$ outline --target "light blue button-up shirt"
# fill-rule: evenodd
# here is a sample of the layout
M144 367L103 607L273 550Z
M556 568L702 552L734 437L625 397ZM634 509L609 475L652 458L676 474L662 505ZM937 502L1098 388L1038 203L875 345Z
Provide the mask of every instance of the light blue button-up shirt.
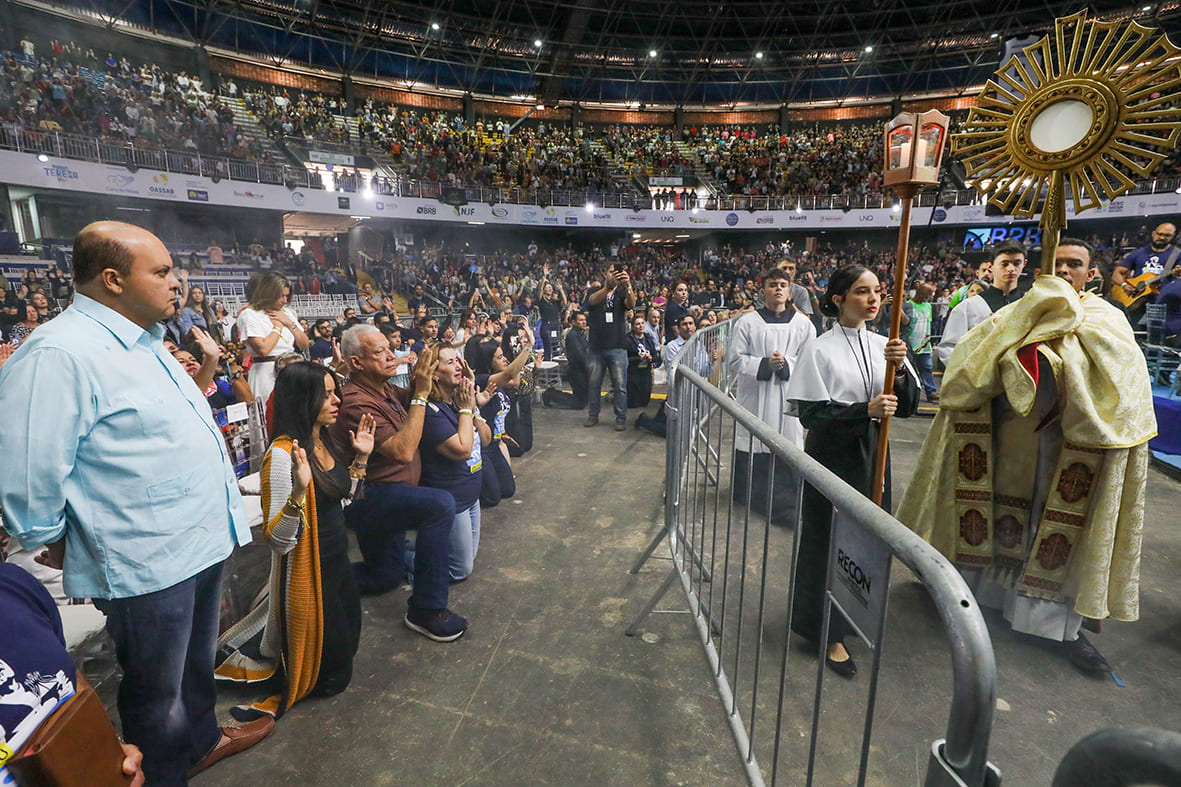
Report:
M94 300L78 293L70 309L32 333L0 370L0 499L7 529L28 550L65 536L64 587L70 597L127 598L168 588L227 558L235 544L246 545L251 538L233 467L204 395L163 346L161 326L146 330Z

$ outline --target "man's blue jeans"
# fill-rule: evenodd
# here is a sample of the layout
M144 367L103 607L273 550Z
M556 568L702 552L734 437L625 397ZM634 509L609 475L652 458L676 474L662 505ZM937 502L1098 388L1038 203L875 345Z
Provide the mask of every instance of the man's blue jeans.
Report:
M186 771L216 746L222 735L215 716L216 689L213 675L221 599L222 562L167 589L140 596L110 600L95 600L95 606L107 615L106 628L115 643L117 660L124 674L118 690L117 705L125 739L144 751L143 768L149 785L171 787L187 784Z
M605 369L609 368L613 389L613 406L616 422L625 422L627 415L626 391L628 359L626 349L614 349L596 350L592 349L587 352L588 386L588 415L597 420L601 406L601 388Z
M405 561L405 532L410 529L416 530L412 595L409 604L418 609L442 609L447 607L448 588L449 539L455 515L455 500L448 491L400 483L366 484L363 498L352 503L345 510L346 523L355 532L364 561L366 575L361 585L379 592L394 589L403 580Z
M919 374L922 385L927 396L929 398L936 393L936 386L933 374L933 352L928 352L921 354L911 354L916 370Z

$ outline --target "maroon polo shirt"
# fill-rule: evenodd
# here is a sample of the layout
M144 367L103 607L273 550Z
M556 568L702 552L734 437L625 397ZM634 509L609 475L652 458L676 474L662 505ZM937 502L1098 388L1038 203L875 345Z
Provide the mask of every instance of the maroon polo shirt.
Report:
M332 427L335 438L340 445L350 445L349 431L356 431L362 416L367 412L375 418L374 444L375 448L368 461L366 482L371 483L403 483L418 485L421 473L421 461L417 446L409 463L397 462L376 449L402 429L408 417L406 408L403 404L408 398L402 389L387 383L382 390L376 391L366 386L350 382L342 387L340 394L341 402L336 423Z

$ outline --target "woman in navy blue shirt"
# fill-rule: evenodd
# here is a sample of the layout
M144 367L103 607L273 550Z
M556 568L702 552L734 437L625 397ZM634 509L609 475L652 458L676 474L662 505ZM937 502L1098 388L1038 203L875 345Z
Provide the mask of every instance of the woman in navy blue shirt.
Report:
M455 497L456 513L450 537L450 577L453 582L463 581L471 574L478 549L480 533L480 495L482 479L483 449L491 442L491 430L477 411L477 395L470 370L452 347L439 346L432 390L426 405L425 421L419 446L422 466L421 485L448 491Z
M506 431L507 418L513 405L512 392L518 388L525 365L533 356L533 352L521 350L511 363L507 358L502 344L489 339L479 343L472 352L471 364L475 374L475 385L488 398L480 403L480 413L490 426L492 438L485 456L487 464L480 497L482 507L492 508L505 498L511 498L515 493L515 482L507 453L501 440L514 440Z

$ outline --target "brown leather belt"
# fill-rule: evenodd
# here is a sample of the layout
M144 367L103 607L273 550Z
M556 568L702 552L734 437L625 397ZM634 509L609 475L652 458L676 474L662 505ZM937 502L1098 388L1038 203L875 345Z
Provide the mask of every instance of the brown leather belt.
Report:
M280 356L269 355L271 356L252 356L252 363L275 362Z

